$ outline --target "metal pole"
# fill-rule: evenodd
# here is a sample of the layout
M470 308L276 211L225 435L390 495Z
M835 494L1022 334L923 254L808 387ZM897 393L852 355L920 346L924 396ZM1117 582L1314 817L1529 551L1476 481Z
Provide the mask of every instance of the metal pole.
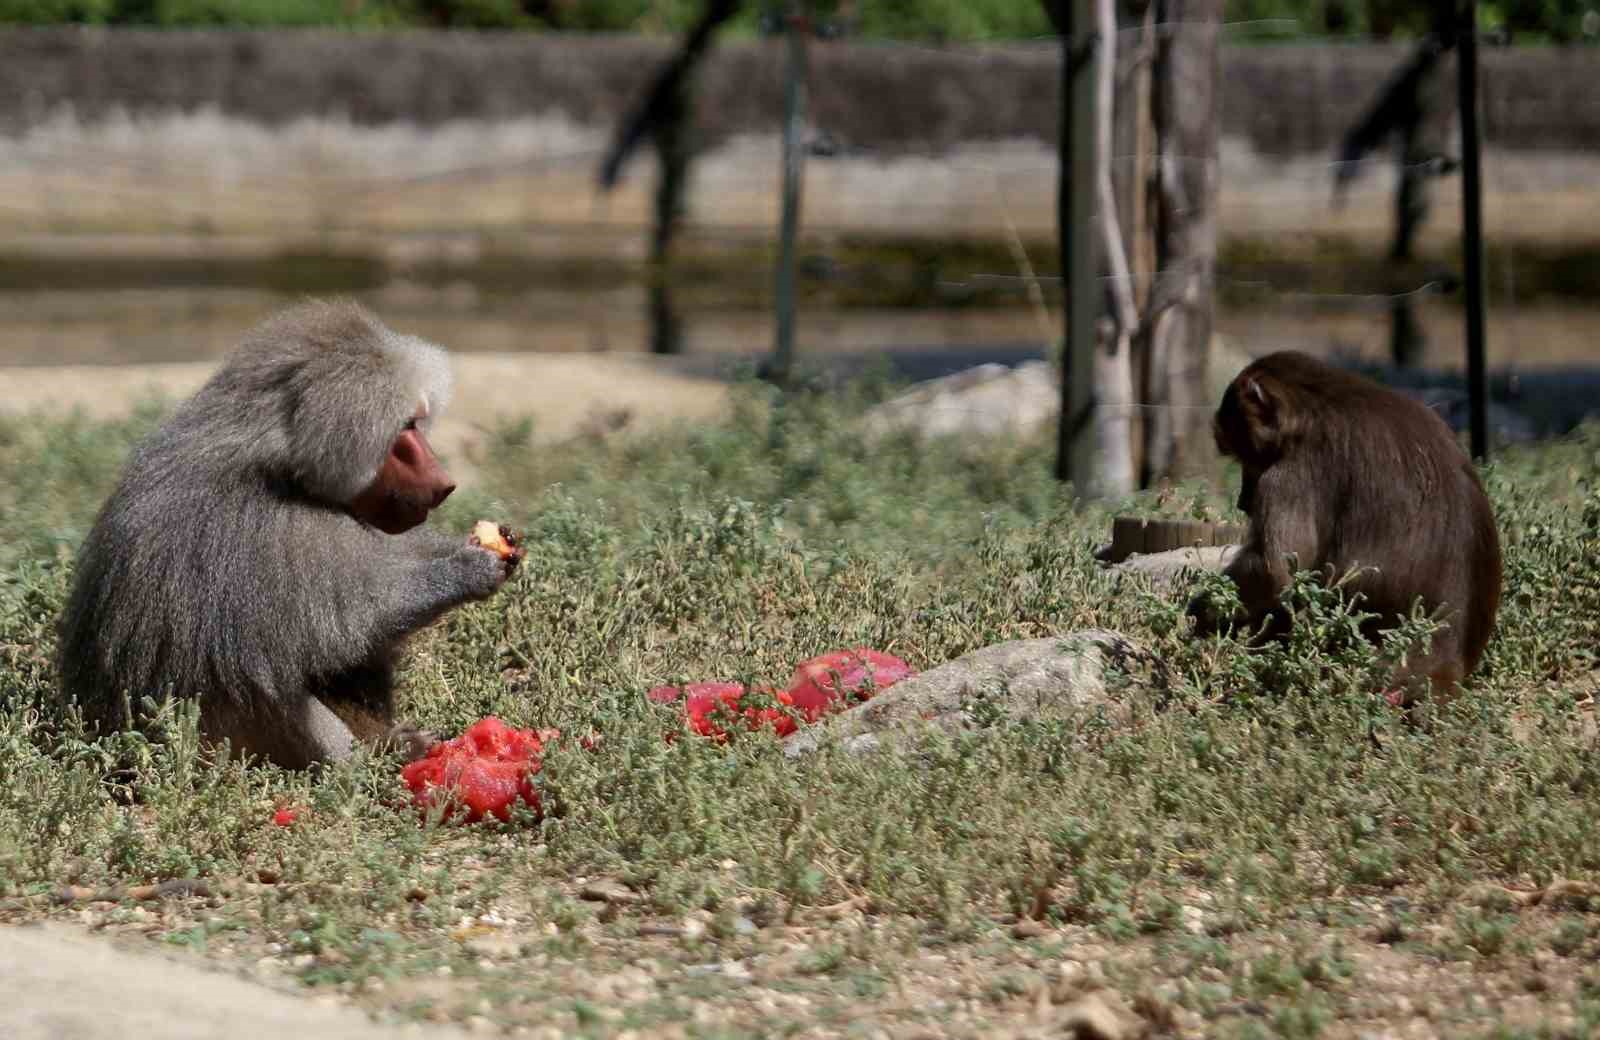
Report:
M1461 0L1457 22L1458 99L1462 150L1462 213L1471 452L1478 461L1487 460L1488 450L1484 277L1482 258L1481 195L1480 165L1481 139L1478 122L1476 0Z
M1073 484L1075 494L1081 497L1092 487L1096 460L1093 419L1094 327L1104 302L1097 280L1093 163L1096 136L1095 79L1099 51L1091 34L1095 21L1092 0L1066 0L1060 5L1064 15L1057 26L1061 48L1060 134L1058 184L1058 233L1062 284L1066 289L1066 333L1061 356L1062 372L1061 405L1056 478Z
M793 355L796 296L796 240L801 195L804 152L802 139L804 124L806 61L804 35L808 28L802 0L788 0L785 13L787 52L783 138L783 174L779 261L776 276L776 339L772 375L778 383L786 382L789 377Z

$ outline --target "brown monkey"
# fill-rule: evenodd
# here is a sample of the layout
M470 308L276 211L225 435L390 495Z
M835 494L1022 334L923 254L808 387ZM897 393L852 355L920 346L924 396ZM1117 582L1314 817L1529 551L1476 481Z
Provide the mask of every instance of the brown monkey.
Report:
M1363 377L1294 352L1278 352L1252 362L1230 384L1214 417L1217 449L1242 463L1243 479L1238 505L1250 518L1249 536L1225 572L1237 586L1245 617L1232 619L1252 627L1267 619L1269 632L1282 633L1286 621L1278 600L1295 569L1318 570L1331 580L1361 567L1348 589L1361 596L1361 608L1378 615L1366 633L1370 639L1408 615L1418 601L1446 624L1427 653L1410 656L1401 679L1403 698L1411 700L1411 680L1430 679L1434 692L1443 693L1477 667L1494 624L1501 592L1502 560L1492 510L1473 465L1446 424L1425 405ZM1199 600L1189 606L1200 634L1214 630L1220 623Z
M423 340L395 333L353 303L310 303L280 313L246 336L211 379L135 452L83 545L61 629L62 691L100 731L131 727L143 697L197 699L203 736L290 768L341 759L357 740L397 742L408 755L421 754L431 737L393 721L393 669L401 640L463 602L487 598L500 587L523 556L520 548L505 556L420 526L454 486L428 444L426 430L447 401L452 383L446 354Z

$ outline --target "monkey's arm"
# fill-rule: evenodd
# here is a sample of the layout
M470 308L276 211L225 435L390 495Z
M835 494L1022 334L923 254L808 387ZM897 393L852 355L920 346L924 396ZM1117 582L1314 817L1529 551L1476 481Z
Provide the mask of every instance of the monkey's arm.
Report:
M1315 566L1319 558L1320 536L1317 519L1321 505L1310 474L1301 474L1280 464L1247 481L1240 501L1251 517L1250 534L1224 572L1236 585L1241 605L1240 613L1231 619L1220 618L1201 597L1190 603L1188 614L1196 620L1196 635L1208 635L1229 624L1238 627L1253 627L1279 611L1281 593L1289 586L1295 568Z
M391 557L370 578L368 587L372 608L365 619L358 619L371 643L390 644L440 618L443 614L467 602L486 599L502 586L520 557L507 562L483 547L458 543L452 551L442 555Z
M419 559L434 558L449 556L463 547L463 541L461 537L445 533L432 526L423 525L412 529L399 535L389 536L392 545L402 549L405 553Z
M336 675L367 662L411 633L466 602L487 599L503 585L521 557L504 560L491 551L458 538L431 532L424 536L384 534L348 518L305 509L285 516L285 524L260 543L265 573L280 573L284 580L255 583L237 612L244 619L258 618L268 628L259 635L268 646L283 642L273 628L293 629L290 641L304 648L301 660L295 667L314 675ZM264 610L259 600L264 593L278 601Z

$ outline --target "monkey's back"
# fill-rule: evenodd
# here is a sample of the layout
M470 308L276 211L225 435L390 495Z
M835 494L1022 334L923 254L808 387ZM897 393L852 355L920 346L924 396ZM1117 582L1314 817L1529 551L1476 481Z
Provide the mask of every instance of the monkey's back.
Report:
M1320 364L1302 377L1316 379L1329 411L1317 417L1318 432L1307 435L1318 442L1310 454L1330 505L1323 564L1341 574L1356 566L1377 568L1354 579L1353 588L1364 596L1365 607L1391 622L1409 613L1418 598L1427 610L1447 608L1451 629L1436 642L1436 654L1460 657L1463 675L1477 666L1493 627L1502 581L1502 560L1492 508L1472 462L1442 418L1421 402L1367 379Z
M280 490L218 449L192 411L181 412L136 451L81 548L70 598L62 620L60 664L63 696L80 704L87 720L105 729L131 726L144 698L170 695L259 713L306 695L321 639L312 626L338 624L332 569L304 556L317 554L319 526L339 525L343 519Z

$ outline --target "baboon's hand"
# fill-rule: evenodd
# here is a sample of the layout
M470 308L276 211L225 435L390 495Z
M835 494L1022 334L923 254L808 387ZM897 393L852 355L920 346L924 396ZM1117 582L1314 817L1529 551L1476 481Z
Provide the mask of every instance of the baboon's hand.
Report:
M1193 621L1192 634L1196 637L1205 637L1216 633L1221 627L1221 619L1211 605L1207 596L1199 595L1191 599L1186 609L1186 616Z
M495 524L490 521L479 521L475 526L469 540L469 544L478 545L495 553L505 563L507 575L521 562L525 554L525 547L519 546L517 537L508 526Z
M453 559L464 574L467 597L475 599L485 599L495 593L510 576L521 558L522 550L516 550L512 556L505 558L473 541L459 550Z
M1247 624L1248 620L1241 611L1230 612L1222 610L1209 595L1202 592L1191 599L1186 609L1186 616L1193 621L1191 635L1197 638L1206 638L1231 629L1239 629Z
M384 750L392 751L400 755L403 761L408 763L423 758L431 747L439 741L438 733L420 729L406 723L396 723L386 733L381 745Z

